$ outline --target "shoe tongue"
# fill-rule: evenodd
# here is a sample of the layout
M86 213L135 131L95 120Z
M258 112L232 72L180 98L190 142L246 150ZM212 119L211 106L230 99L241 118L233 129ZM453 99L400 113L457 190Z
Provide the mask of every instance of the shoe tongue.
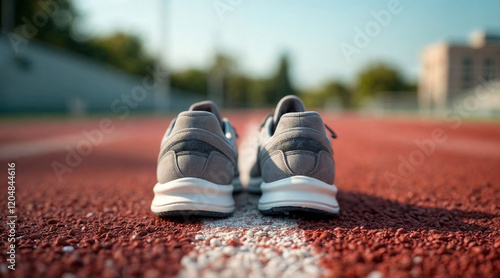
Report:
M215 103L211 101L201 101L203 102L194 103L194 104L190 106L189 111L205 111L213 113L216 117L221 125L222 127L223 123L221 116L217 107Z
M298 97L291 95L287 96L286 96L280 100L275 111L273 120L274 122L274 129L276 128L280 119L284 114L294 112L303 112L305 111L305 107L303 103Z

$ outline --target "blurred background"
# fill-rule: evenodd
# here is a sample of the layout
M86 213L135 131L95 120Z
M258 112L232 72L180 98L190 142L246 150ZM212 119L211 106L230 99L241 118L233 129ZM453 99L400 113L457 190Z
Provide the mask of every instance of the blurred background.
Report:
M193 0L105 1L37 0L1 0L0 71L0 115L38 114L59 114L79 116L95 113L172 113L186 109L197 100L212 99L225 109L273 107L283 95L294 94L301 96L308 107L336 111L425 114L430 115L450 110L462 110L479 117L499 117L500 110L500 2L496 0L470 1L455 0L423 1L396 0L336 1Z

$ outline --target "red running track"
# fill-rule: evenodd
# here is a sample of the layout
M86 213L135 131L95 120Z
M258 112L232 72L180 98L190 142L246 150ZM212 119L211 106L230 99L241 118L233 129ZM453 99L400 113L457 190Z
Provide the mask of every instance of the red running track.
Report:
M335 219L308 219L304 217L290 217L298 225L287 232L301 235L307 247L315 252L315 263L323 276L346 277L421 277L426 276L449 277L500 277L500 141L500 124L479 122L447 123L406 119L375 118L324 114L326 123L340 135L333 143L337 165L336 185L339 189L340 216ZM155 177L156 160L160 141L170 119L144 117L125 120L111 118L112 132L103 133L103 141L63 173L59 180L52 165L55 161L64 165L69 148L73 149L85 138L82 132L99 129L99 119L57 122L51 121L0 123L0 159L3 183L7 183L7 162L16 162L16 271L7 270L8 245L5 235L2 242L1 275L19 277L87 277L92 276L115 277L160 277L186 274L181 259L197 250L197 238L211 219L161 219L152 215L149 209ZM234 122L242 141L252 125L259 124L265 112L235 112L224 115ZM1 215L4 220L7 215L7 191L4 185ZM263 230L276 220L265 218L254 228ZM241 236L230 245L242 246L245 239ZM8 233L7 224L1 224L0 230L3 236ZM425 153L414 141L425 142ZM233 253L224 253L223 261L230 260ZM270 259L259 259L264 266ZM223 274L224 267L214 270Z

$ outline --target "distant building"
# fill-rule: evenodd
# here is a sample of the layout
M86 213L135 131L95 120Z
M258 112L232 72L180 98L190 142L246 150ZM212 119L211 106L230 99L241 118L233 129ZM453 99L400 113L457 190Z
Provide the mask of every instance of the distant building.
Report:
M471 89L466 90L455 97L451 100L450 107L459 114L469 115L470 114L477 116L484 116L488 117L492 116L496 117L500 115L500 81L488 81L490 82L485 82Z
M131 113L137 111L173 111L186 110L193 102L201 100L199 96L193 96L177 90L171 90L170 102L166 96L164 87L158 86L156 90L151 88L152 78L144 86L144 77L131 75L92 59L73 53L55 48L33 40L29 41L23 50L16 53L9 40L5 37L0 36L0 114L10 113L57 112L76 114L84 114L88 112L113 113L120 115L128 109Z
M471 35L469 45L454 44L443 42L426 47L423 52L421 59L421 67L422 67L418 90L419 104L421 108L428 109L435 108L442 109L452 102L452 100L463 92L471 89L491 80L500 80L500 35L491 34L480 31L476 31Z

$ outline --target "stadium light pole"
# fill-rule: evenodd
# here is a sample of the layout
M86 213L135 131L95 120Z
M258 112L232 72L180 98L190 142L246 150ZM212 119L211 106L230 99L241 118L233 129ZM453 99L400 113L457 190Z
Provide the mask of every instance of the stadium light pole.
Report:
M158 54L158 59L156 65L158 69L161 74L155 78L157 83L154 100L155 100L155 104L154 104L156 112L170 112L172 108L171 101L172 101L171 94L170 70L168 64L168 56L164 51L169 49L167 29L169 12L168 14L168 0L160 0L160 37L160 44Z
M219 30L218 27L214 33L214 44L213 63L212 68L208 74L208 93L209 99L215 102L220 108L224 108L224 78L225 80L224 72L223 63L219 63L218 59L222 52L220 51L219 44Z

